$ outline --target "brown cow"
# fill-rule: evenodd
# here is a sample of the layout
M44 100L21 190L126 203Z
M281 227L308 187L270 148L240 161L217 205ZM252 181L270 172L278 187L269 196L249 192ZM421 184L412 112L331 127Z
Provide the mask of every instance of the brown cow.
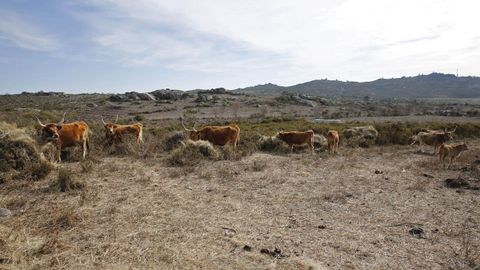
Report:
M456 157L457 158L461 153L462 152L468 150L467 144L463 143L460 143L456 144L452 144L448 145L443 143L440 147L439 154L440 161L443 165L446 157L449 157L450 159L449 163L448 168L450 168L450 166Z
M56 148L56 161L61 162L61 148L72 147L78 145L82 145L83 154L82 156L84 160L88 150L89 152L89 136L88 138L89 129L88 125L83 121L78 121L70 123L64 123L65 113L64 114L61 121L57 123L44 124L36 117L37 121L41 128L41 134L43 138L51 142L53 142Z
M299 145L308 144L311 150L312 155L314 152L314 132L311 130L304 132L293 131L287 132L281 132L277 133L276 137L288 144L290 148L291 152L293 152L293 146L295 145Z
M194 141L203 140L208 141L214 145L218 145L222 146L228 143L232 144L234 149L236 149L238 143L240 138L240 129L238 125L218 126L206 126L196 131L195 124L192 129L187 129L182 120L182 125L185 130L189 132L189 138Z
M103 116L101 119L105 129L107 139L111 141L110 142L114 143L122 141L121 140L122 136L129 134L133 134L136 138L136 142L139 143L143 143L143 127L141 123L136 123L129 125L125 125L115 124L118 120L118 114L115 123L106 123L103 118Z
M327 134L328 148L329 152L332 153L336 153L338 148L339 142L339 136L338 131L334 130L329 130Z
M438 148L444 143L448 141L453 139L452 134L456 131L456 127L451 131L447 131L446 129L443 131L433 131L429 130L429 132L419 132L415 138L411 145L415 144L418 140L420 146L426 145L433 146L434 148L434 154L438 153L437 152L437 148Z

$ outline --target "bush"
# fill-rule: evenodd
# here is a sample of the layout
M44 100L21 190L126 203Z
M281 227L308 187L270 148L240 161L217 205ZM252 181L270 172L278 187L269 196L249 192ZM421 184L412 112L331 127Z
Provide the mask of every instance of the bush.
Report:
M133 119L134 119L134 120L139 122L144 120L145 119L144 115L138 114L139 115L135 115Z
M263 151L281 153L289 153L290 149L286 143L275 136L261 136L258 140L258 149L262 150Z
M166 140L165 138L164 143L165 150L170 151L174 149L183 141L187 139L185 132L172 132L166 136Z
M13 125L8 124L0 121L0 184L9 180L22 178L32 180L38 180L44 178L52 170L53 166L51 163L47 162L37 147L34 141L27 133L24 129L20 129Z
M210 142L206 141L194 141L188 140L180 146L175 149L167 159L167 163L172 166L191 166L196 165L205 159L215 160L219 158L219 154L217 150L213 146Z
M373 126L369 125L369 126L354 127L347 129L343 130L342 136L347 146L356 147L358 146L363 147L368 147L375 144L376 140L378 136L378 132Z
M84 189L85 187L85 183L83 182L76 181L73 176L73 172L71 170L65 169L60 169L58 173L57 182L60 189L60 191L65 192L74 190L79 189Z

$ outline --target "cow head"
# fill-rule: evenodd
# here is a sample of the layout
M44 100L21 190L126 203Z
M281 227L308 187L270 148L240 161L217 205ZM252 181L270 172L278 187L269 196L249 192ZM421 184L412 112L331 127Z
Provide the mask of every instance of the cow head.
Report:
M59 139L59 132L62 128L65 118L65 114L64 112L62 119L57 123L44 124L36 117L38 123L40 127L41 136L48 141L55 141Z
M444 138L446 141L450 141L453 140L453 134L456 130L457 127L455 125L455 127L452 131L448 131L446 128L444 131Z
M192 128L193 129L187 129L184 124L182 119L181 123L183 127L189 134L189 139L196 141L200 140L200 131L196 130L195 127L195 122L194 124Z
M110 137L114 135L114 131L117 126L116 124L118 120L118 114L114 123L106 123L103 118L103 116L102 115L101 120L104 126L107 138L108 137Z
M274 137L279 138L281 138L285 133L283 129L279 131L278 131Z

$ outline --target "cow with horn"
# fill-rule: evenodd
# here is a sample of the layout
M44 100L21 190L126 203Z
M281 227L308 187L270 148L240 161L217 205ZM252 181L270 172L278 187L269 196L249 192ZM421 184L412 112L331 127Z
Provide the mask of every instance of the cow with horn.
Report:
M189 134L189 139L194 141L203 140L208 141L214 145L218 145L222 146L228 144L228 143L232 144L234 149L236 149L240 136L240 129L238 125L216 126L206 126L199 129L200 130L195 129L195 123L191 129L186 128L183 122L183 119L181 119L181 123L183 127Z
M143 143L143 125L140 123L136 123L128 125L123 125L117 124L118 120L118 114L114 123L106 123L102 115L101 120L104 126L106 134L106 139L113 143L120 142L122 137L130 134L136 137L136 143Z
M89 150L89 128L87 124L83 121L78 121L69 123L65 123L65 112L62 118L58 123L54 123L44 124L40 121L38 117L35 117L40 127L40 131L42 138L54 144L56 148L56 154L55 154L57 162L61 162L61 148L73 147L79 145L83 146L82 147L83 152L82 156L84 160Z
M446 128L442 131L433 130L429 130L426 132L420 132L415 136L413 142L410 144L412 145L418 142L421 148L424 145L433 146L434 148L434 154L438 153L437 152L437 149L445 142L453 140L453 133L456 131L457 127L455 126L454 130L448 131Z

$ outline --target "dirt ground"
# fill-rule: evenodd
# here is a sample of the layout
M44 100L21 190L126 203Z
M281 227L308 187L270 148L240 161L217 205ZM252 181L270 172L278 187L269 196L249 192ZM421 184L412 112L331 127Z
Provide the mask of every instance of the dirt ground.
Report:
M0 220L0 229L4 236L2 254L11 253L10 260L1 259L0 269L11 269L218 269L478 269L480 262L480 178L480 140L467 141L470 148L451 169L442 168L437 162L438 157L418 152L416 146L396 146L361 148L341 148L339 155L331 156L326 153L278 155L259 152L238 161L204 161L196 167L168 167L161 158L144 160L125 157L109 157L88 163L73 162L61 164L60 168L70 169L75 180L84 182L84 188L61 193L57 186L57 171L43 180L35 182L21 181L0 186L0 206L12 210L13 217ZM469 180L470 188L448 188L444 182L448 178Z

